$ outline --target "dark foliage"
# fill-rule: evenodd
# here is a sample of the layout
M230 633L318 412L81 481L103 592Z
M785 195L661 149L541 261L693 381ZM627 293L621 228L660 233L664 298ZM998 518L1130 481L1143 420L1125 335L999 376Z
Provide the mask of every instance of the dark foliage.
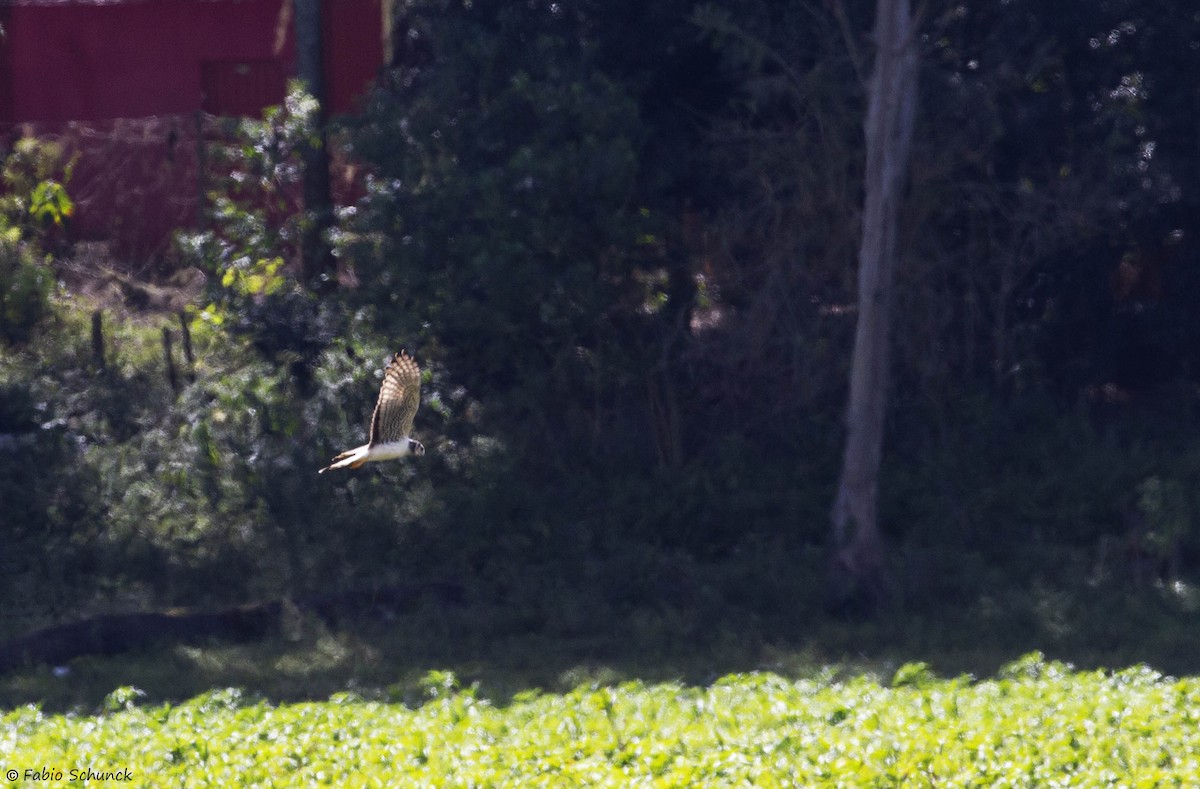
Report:
M872 3L429 2L403 3L394 63L358 114L332 135L365 167L365 193L332 230L341 286L317 297L296 275L295 148L310 130L302 96L210 158L222 172L211 232L182 241L188 259L209 276L205 300L187 315L197 346L197 377L177 394L162 378L157 326L124 325L105 371L93 370L77 315L55 316L35 238L1 248L0 511L6 532L4 604L44 600L22 623L58 622L64 609L213 605L394 583L456 582L487 635L619 633L625 625L687 644L721 627L750 640L758 627L798 638L823 601L811 571L820 566L841 441L861 203L863 87ZM892 598L909 612L986 609L1014 632L1035 615L1042 583L1121 590L1185 576L1196 556L1200 262L1192 220L1200 207L1200 99L1184 74L1200 73L1200 17L1177 2L933 3L922 27L921 115L905 206L881 514L892 549ZM430 450L424 458L338 476L313 473L333 452L363 441L383 359L404 346L427 371L416 435Z

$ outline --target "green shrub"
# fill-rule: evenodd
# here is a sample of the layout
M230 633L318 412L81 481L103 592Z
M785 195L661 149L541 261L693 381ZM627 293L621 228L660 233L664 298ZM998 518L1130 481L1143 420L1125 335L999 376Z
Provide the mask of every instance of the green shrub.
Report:
M74 167L74 159L64 163L64 152L59 144L30 136L19 139L5 157L0 175L5 192L0 198L0 226L20 228L27 239L51 243L62 238L62 231L74 212L74 205L66 189Z
M0 510L3 514L6 549L0 556L0 597L8 614L2 624L7 634L72 613L81 598L88 599L95 593L94 583L114 568L98 529L102 509L96 494L97 480L91 468L80 462L81 447L69 433L54 406L48 406L28 383L0 382Z
M33 329L51 312L50 298L55 280L52 270L29 243L22 241L18 229L0 230L0 339L8 343L26 341Z

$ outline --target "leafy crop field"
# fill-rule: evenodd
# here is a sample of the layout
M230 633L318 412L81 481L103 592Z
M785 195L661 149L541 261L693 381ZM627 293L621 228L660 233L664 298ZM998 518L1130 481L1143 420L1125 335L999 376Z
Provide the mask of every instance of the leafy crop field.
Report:
M136 707L132 688L110 695L109 712L93 716L46 716L34 707L19 708L0 719L0 773L10 785L59 786L87 773L111 775L91 785L154 786L436 786L473 787L582 786L630 787L749 786L1188 786L1200 773L1200 679L1170 679L1142 666L1115 673L1075 671L1034 654L1010 665L991 681L937 680L920 663L904 666L888 686L866 677L849 680L788 680L772 674L735 674L704 688L672 684L583 687L559 696L527 692L500 707L445 682L431 682L431 699L417 708L342 695L325 702L275 705L247 700L235 691L217 691L176 706Z

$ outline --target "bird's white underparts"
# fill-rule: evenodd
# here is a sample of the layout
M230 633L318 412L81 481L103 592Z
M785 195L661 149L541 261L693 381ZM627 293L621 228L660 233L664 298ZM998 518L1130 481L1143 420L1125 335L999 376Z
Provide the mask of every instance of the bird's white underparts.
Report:
M318 473L341 468L356 469L368 462L390 460L412 455L419 456L425 453L424 446L410 435L420 400L420 368L416 361L404 350L394 356L385 370L378 400L372 416L368 443L337 455L328 467L320 469Z
M413 439L406 438L402 441L385 443L374 446L367 444L342 453L335 457L330 465L319 470L318 474L333 469L346 468L356 469L368 462L391 460L410 455L420 456L425 454L424 446L420 442Z

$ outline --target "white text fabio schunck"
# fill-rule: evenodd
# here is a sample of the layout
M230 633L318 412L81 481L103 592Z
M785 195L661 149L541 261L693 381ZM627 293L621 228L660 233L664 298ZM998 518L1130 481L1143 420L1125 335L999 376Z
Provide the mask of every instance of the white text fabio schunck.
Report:
M69 782L92 781L132 781L132 771L128 768L112 770L95 770L89 767L83 768L72 768L65 771L61 769L45 767L37 769L29 768L24 769L20 776L24 781L60 781L66 778ZM5 777L15 781L17 777L17 771L9 769Z

